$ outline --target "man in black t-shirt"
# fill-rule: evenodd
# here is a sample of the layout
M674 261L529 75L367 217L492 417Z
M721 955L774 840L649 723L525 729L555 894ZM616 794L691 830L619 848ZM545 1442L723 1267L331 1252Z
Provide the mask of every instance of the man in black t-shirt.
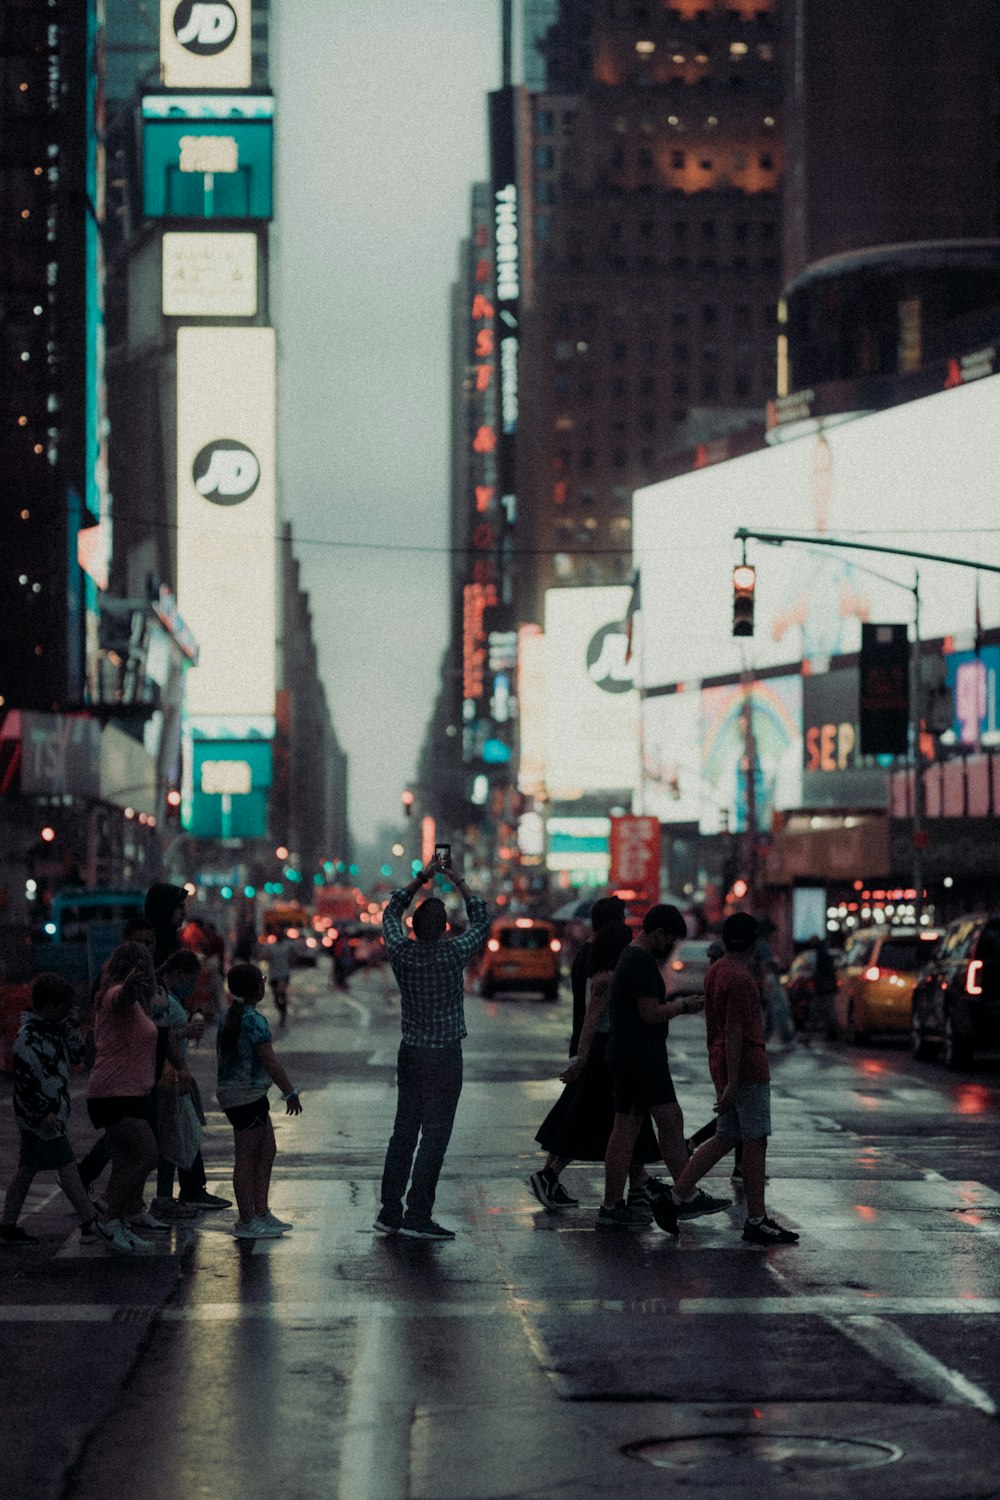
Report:
M619 959L613 976L610 1004L610 1034L607 1054L614 1080L615 1118L606 1156L605 1200L597 1219L598 1228L629 1228L648 1223L648 1219L626 1205L623 1194L642 1117L647 1111L653 1117L664 1162L675 1179L687 1164L682 1112L678 1104L667 1057L666 1041L669 1019L703 1009L704 997L667 999L660 967L677 941L687 935L685 923L676 907L662 904L652 907L643 918L642 930ZM686 1217L696 1217L723 1207L728 1200L712 1200L703 1194L700 1200L687 1206ZM660 1221L655 1197L651 1204L654 1217Z

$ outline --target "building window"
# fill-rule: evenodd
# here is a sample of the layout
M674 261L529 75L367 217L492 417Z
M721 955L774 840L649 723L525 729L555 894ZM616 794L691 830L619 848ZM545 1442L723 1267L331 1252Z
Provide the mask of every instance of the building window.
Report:
M541 180L535 183L534 193L536 203L546 205L551 204L554 200L554 191L552 181Z
M686 242L688 229L688 224L684 221L675 221L673 227L673 234L674 240L678 243L682 243Z
M652 397L655 393L656 384L655 380L652 376L646 375L641 378L639 382L639 391L642 396L648 398Z
M686 363L690 357L690 349L687 342L676 342L673 346L673 359L679 363Z
M716 236L716 226L714 221L704 221L701 226L701 237L703 242L708 243L714 243Z
M535 218L534 224L535 236L537 240L548 240L550 233L551 221L547 215L540 215Z
M621 377L615 377L611 383L611 394L614 399L624 399L626 392L626 381Z
M615 146L611 154L611 165L613 169L620 170L624 168L625 162L625 156L624 149L620 146Z
M745 305L737 305L734 310L734 327L737 332L741 334L748 334L751 330L751 310L749 306Z
M683 170L686 165L686 153L681 150L674 150L671 155L671 167L676 170Z
M628 509L630 506L631 496L629 490L620 486L615 486L611 492L611 505L617 509Z
M639 428L642 433L647 434L651 434L655 431L656 425L656 418L654 412L642 412L639 418Z
M639 237L644 240L651 240L655 238L655 225L653 221L642 221L639 225Z
M627 453L625 447L617 447L613 449L612 458L613 465L617 468L624 468L627 464Z
M769 153L762 153L759 157L759 165L762 170L769 171L774 169L774 161L773 156Z
M718 378L713 374L707 374L702 378L701 385L701 395L703 399L712 400L717 398L718 394Z
M649 147L644 146L639 148L637 156L638 164L640 170L645 171L651 170L653 166L653 153Z
M552 112L547 110L539 110L536 115L536 132L540 135L551 134L554 128L554 116Z
M686 399L689 391L688 381L686 375L678 375L674 377L673 386L673 393L676 398Z
M688 321L688 314L686 309L678 308L673 311L672 318L672 324L675 329L679 329L687 327Z
M537 169L544 170L551 170L554 164L554 156L552 148L548 146L537 146L535 150L535 164Z

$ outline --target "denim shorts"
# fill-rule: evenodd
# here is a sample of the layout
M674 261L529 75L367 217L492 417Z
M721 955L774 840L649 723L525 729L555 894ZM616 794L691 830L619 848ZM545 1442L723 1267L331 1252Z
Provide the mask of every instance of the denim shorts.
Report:
M730 1108L717 1116L716 1133L739 1142L763 1138L771 1134L770 1102L770 1082L737 1084L736 1096Z

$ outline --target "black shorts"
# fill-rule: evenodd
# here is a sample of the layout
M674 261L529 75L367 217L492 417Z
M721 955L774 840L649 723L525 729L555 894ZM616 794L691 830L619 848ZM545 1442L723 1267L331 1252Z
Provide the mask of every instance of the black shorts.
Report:
M127 1118L144 1120L153 1127L153 1121L156 1104L155 1095L87 1098L88 1115L95 1128L101 1130L106 1129Z
M269 1113L269 1099L265 1096L248 1104L227 1108L223 1111L233 1127L234 1131L239 1132L266 1123Z
M20 1147L18 1168L30 1172L36 1172L48 1170L57 1170L74 1162L75 1158L73 1150L67 1135L63 1134L53 1137L40 1137L26 1130L20 1132Z
M640 1116L659 1106L676 1103L677 1098L666 1056L661 1059L621 1061L612 1067L615 1113Z

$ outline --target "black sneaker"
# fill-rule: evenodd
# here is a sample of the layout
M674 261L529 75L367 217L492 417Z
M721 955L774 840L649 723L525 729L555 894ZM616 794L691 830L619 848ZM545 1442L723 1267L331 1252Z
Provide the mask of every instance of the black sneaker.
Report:
M0 1225L0 1243L27 1245L40 1243L40 1238L29 1233L17 1225Z
M558 1179L551 1175L544 1169L532 1173L529 1177L529 1184L534 1194L542 1206L548 1210L555 1210L559 1205L557 1198L556 1191L559 1187Z
M372 1226L377 1232L387 1235L396 1234L401 1228L402 1220L387 1213L383 1210L379 1214Z
M800 1236L796 1233L784 1228L766 1215L759 1223L753 1223L749 1218L745 1222L742 1235L743 1240L754 1244L767 1245L785 1245L798 1243Z
M743 1175L741 1167L735 1164L730 1175L730 1180L734 1183L742 1183L743 1179Z
M630 1189L627 1195L626 1204L629 1209L643 1217L643 1221L647 1224L651 1224L653 1218L650 1197L645 1190L644 1184L642 1187Z
M675 1237L678 1235L679 1212L678 1207L673 1200L672 1193L668 1192L653 1199L651 1206L653 1217L658 1227L665 1232Z
M641 1189L645 1194L649 1202L665 1195L669 1196L671 1191L670 1186L657 1177L649 1176L641 1183Z
M447 1241L456 1239L455 1232L450 1230L430 1219L422 1220L404 1219L398 1231L402 1236L428 1240L436 1240Z
M557 1179L550 1189L550 1197L554 1205L558 1209L574 1208L579 1206L579 1200L570 1195Z
M596 1225L597 1229L637 1229L649 1227L650 1219L648 1212L644 1213L622 1201L612 1207L602 1205L597 1214Z
M677 1205L677 1215L679 1220L693 1219L719 1212L731 1206L733 1200L725 1198L714 1197L699 1189L693 1199Z
M232 1201L220 1195L212 1194L205 1189L195 1194L189 1195L180 1195L177 1201L181 1204L193 1207L199 1210L220 1210L232 1207Z

